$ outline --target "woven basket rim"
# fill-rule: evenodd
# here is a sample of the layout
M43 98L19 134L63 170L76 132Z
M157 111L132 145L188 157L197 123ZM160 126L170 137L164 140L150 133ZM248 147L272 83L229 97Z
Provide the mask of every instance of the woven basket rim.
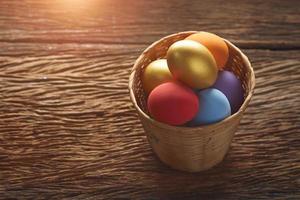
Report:
M247 56L238 48L233 44L229 41L225 39L223 39L226 43L236 50L241 56L243 61L248 68L249 68L250 74L251 87L249 88L249 92L243 103L237 112L221 121L212 124L197 126L197 127L175 126L169 125L155 120L145 113L138 105L132 88L133 84L133 80L136 72L136 68L138 67L138 63L144 58L144 55L156 45L161 42L168 38L174 37L179 34L192 34L200 31L185 31L166 36L156 41L146 48L138 58L135 62L130 74L128 87L130 94L130 98L135 108L138 112L141 115L152 123L159 127L166 129L180 130L195 131L209 128L213 128L217 126L221 126L224 124L229 123L243 113L246 109L253 95L255 86L255 76L254 71Z

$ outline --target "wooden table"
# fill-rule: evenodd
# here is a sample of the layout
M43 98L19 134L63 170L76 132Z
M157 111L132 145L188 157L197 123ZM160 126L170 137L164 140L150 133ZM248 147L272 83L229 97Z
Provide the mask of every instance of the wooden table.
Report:
M175 0L171 1L103 0L1 0L0 6L0 191L2 199L198 199L300 199L300 4L298 0L250 1L193 1ZM144 135L143 130L129 98L127 86L129 74L134 61L149 44L168 34L187 30L204 30L213 32L233 42L249 56L256 74L256 87L255 94L235 136L230 150L223 163L208 171L192 174L172 170L160 162L152 151Z

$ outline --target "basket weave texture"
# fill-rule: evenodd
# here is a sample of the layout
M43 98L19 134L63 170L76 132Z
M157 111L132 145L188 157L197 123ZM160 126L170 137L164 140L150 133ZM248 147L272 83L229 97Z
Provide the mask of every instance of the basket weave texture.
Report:
M129 80L129 85L130 97L138 113L141 122L144 128L146 136L154 151L161 161L175 169L191 172L196 172L208 169L222 161L228 150L235 132L237 129L243 114L254 92L255 80L254 72L248 59L240 50L227 40L225 40L229 48L229 58L227 63L225 69L233 72L241 81L245 92L244 96L245 100L239 111L220 122L210 125L195 127L188 127L172 126L156 121L150 117L147 108L147 97L143 89L141 78L143 71L148 64L153 61L160 58L165 58L168 48L175 42L183 39L197 31L189 31L187 32L182 32L167 36L155 42L146 49L135 62Z

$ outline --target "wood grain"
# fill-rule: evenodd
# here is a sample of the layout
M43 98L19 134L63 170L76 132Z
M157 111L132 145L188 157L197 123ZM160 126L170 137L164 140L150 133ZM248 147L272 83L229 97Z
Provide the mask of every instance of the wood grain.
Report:
M300 77L298 51L276 51L248 50L244 51L252 61L257 77L256 93L243 119L239 130L236 134L230 152L223 163L210 171L196 174L181 173L167 168L156 159L147 142L140 124L129 100L127 82L131 66L141 49L136 47L124 49L96 45L95 47L80 45L69 46L52 44L48 55L1 56L1 86L0 120L1 160L0 165L3 189L8 197L36 197L37 194L57 199L65 197L84 198L123 198L146 199L150 198L175 199L204 197L229 199L234 198L251 198L284 197L292 199L299 195L299 175L300 171L299 138L300 121L299 82ZM15 53L24 51L28 46L24 45L14 49ZM101 48L101 56L97 53ZM75 47L81 50L79 53Z
M298 1L234 1L230 2L216 1L205 2L191 1L129 1L92 1L80 6L80 11L76 11L76 6L66 8L62 1L37 1L32 0L20 1L1 0L0 6L0 199L262 199L300 199L300 89L299 10ZM239 129L235 136L230 150L223 163L208 171L192 174L175 171L165 166L154 155L144 135L143 130L129 99L127 85L130 71L134 61L146 46L161 37L174 32L191 29L206 30L218 33L237 43L249 57L255 70L257 84L253 98L244 116ZM217 21L221 24L212 23Z
M204 30L213 32L231 40L235 40L242 43L249 43L258 48L268 48L267 44L280 48L291 46L300 50L300 33L299 29L300 21L299 17L300 5L298 0L283 1L279 0L268 1L258 0L235 1L225 2L220 0L206 1L193 0L188 2L183 0L167 1L104 0L89 0L85 1L77 0L26 0L22 1L12 0L2 0L0 8L0 41L40 43L82 43L129 44L149 44L164 36L177 32L191 30Z

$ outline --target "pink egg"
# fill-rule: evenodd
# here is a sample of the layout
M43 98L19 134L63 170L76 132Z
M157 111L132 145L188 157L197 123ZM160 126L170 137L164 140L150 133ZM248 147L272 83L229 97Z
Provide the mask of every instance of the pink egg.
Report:
M193 90L185 86L180 83L173 82L169 82L160 85L155 88L150 94L148 98L148 109L151 115L155 120L171 125L181 125L189 121L198 113L199 103L197 95L193 91Z

